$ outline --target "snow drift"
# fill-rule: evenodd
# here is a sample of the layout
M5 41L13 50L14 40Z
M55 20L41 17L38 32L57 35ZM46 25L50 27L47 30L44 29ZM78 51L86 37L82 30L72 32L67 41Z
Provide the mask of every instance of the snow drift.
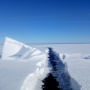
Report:
M52 45L42 45L41 48L39 44L39 47L37 46L40 50L39 50L30 46L29 46L17 41L6 37L5 40L4 44L3 49L0 49L2 52L1 58L4 60L0 60L0 90L40 90L44 89L41 87L46 85L42 82L47 76L48 78L48 74L51 73L59 83L58 87L65 88L67 84L70 84L66 87L70 89L67 90L69 90L73 88L73 90L89 90L90 86L89 84L90 82L90 73L88 72L90 69L90 45L82 44L84 45L71 45L73 44L67 45L58 44ZM55 49L56 53L53 51L49 52L50 50L45 47L53 47L51 48ZM41 50L45 52L44 53L40 51ZM47 49L46 51L44 50ZM69 81L68 83L66 82ZM66 90L68 89L63 89ZM53 65L54 63L54 67ZM57 54L58 53L60 54ZM71 77L68 77L69 76Z
M48 56L46 53L46 57L45 55L44 59L37 63L37 67L38 66L35 72L29 74L24 81L22 85L20 90L43 90L42 87L43 83L42 80L47 76L50 71L50 68L48 66L48 60L47 56Z
M17 41L7 37L6 36L5 40L2 52L2 58L3 60L7 60L10 59L8 60L22 59L28 59L34 56L40 55L43 54L41 51L35 48L29 46Z
M10 38L7 38L6 36L4 44L2 51L2 59L4 60L0 60L0 89L3 90L42 90L42 83L43 85L42 81L46 76L49 72L49 69L47 65L48 65L48 57L47 53L44 52L44 53L37 49L29 46L17 41Z

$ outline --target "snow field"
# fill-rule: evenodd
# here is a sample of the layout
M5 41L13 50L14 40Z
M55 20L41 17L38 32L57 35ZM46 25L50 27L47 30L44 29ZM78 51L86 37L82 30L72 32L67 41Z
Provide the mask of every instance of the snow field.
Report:
M59 56L62 61L65 65L65 66L68 70L69 73L71 77L71 83L74 90L89 90L90 88L90 84L89 86L90 80L90 44L45 44L31 45L29 46L12 39L8 38L6 38L5 41L3 48L3 50L1 46L0 49L0 53L2 56L0 60L0 90L42 90L42 87L40 87L44 84L41 81L45 78L52 68L48 67L48 54L47 56L48 51L47 47L52 47L55 51L59 53ZM32 47L34 46L35 48Z

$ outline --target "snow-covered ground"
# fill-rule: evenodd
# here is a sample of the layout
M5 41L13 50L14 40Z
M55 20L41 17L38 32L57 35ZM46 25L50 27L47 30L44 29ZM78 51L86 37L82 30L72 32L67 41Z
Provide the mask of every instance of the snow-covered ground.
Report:
M48 57L46 52L47 51L43 52L33 47L31 47L15 40L9 38L5 38L5 42L3 46L3 48L1 48L2 52L1 51L0 67L0 90L40 90L42 87L42 81L46 76L48 72L49 74L49 68L47 67L48 61L47 63Z
M90 69L90 44L48 44L46 45L41 45L43 46L38 45L37 47L41 48L42 52L43 51L41 47L51 47L56 51L58 52L61 59L65 62L66 62L68 68L67 68L71 77L72 77L71 81L72 85L73 86L75 90L89 90L90 88L90 71L89 73Z
M0 55L2 55L2 57L0 60L0 90L42 90L41 88L43 84L41 81L45 78L50 71L50 69L48 66L48 58L47 51L48 53L47 47L51 47L59 54L60 60L61 58L63 62L67 67L68 71L71 77L71 83L74 90L89 90L90 86L89 84L90 82L90 71L89 73L90 67L90 44L41 44L29 45L29 46L24 44L17 41L15 41L9 38L6 38L6 42L5 42L4 46L0 45ZM3 46L3 50L2 48Z
M6 61L2 60L4 61L0 60L0 90L20 90L21 87L26 77L31 73L35 72L35 71L37 68L36 63L38 63L37 59L36 61L23 62L21 61L9 61L11 60Z

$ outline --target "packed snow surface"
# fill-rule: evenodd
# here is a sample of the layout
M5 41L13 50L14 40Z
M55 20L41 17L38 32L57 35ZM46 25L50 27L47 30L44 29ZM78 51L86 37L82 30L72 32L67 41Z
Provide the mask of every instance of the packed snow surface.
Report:
M68 69L69 75L70 73L72 86L74 89L75 90L89 90L90 88L90 71L89 73L90 69L90 44L45 44L43 45L37 45L38 48L41 48L42 52L46 47L51 47L56 51L59 53L59 57L61 58L63 62L65 62Z
M22 61L16 61L12 60L14 61L8 60L9 61L4 60L0 60L0 90L20 90L21 87L23 83L26 78L30 73L34 73L37 68L38 68L36 64L40 61L37 60L32 61L34 60L32 60L28 62Z
M90 80L90 44L44 44L30 45L30 46L9 38L5 38L5 42L3 46L3 48L1 44L0 49L0 57L1 55L0 64L0 90L42 90L42 85L43 85L42 81L46 76L47 78L48 73L50 73L51 68L49 67L48 56L48 47L52 47L58 54L60 59L64 64L66 68L69 71L67 72L71 77L70 79L73 90L89 90L90 88L90 84L89 86Z
M0 90L42 90L42 86L43 84L42 80L46 77L50 70L48 66L48 54L46 52L42 52L39 50L35 48L29 46L17 41L10 38L7 38L6 36L5 41L4 46L3 46L1 58L3 60L0 60L0 80L1 78L0 83Z

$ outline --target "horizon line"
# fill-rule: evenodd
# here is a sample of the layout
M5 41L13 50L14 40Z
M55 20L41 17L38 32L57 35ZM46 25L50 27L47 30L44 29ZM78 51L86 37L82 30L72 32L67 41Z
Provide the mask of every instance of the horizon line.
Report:
M90 44L90 43L24 43L28 45L33 44ZM0 43L0 45L3 45L5 43Z

